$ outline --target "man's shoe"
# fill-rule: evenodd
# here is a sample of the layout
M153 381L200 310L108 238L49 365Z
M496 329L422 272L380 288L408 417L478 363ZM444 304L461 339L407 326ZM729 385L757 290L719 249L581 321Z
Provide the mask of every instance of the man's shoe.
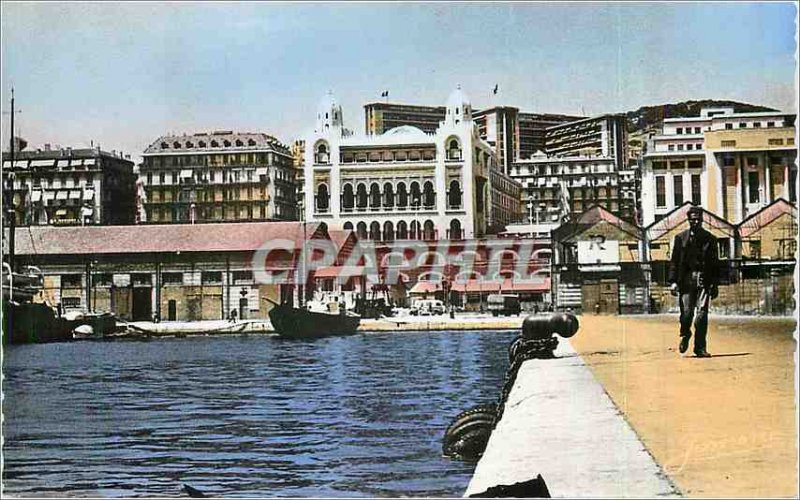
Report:
M712 355L706 351L704 350L700 352L695 352L695 356L699 358L708 358L712 357Z
M680 353L685 353L688 349L690 338L688 337L681 337L679 348Z

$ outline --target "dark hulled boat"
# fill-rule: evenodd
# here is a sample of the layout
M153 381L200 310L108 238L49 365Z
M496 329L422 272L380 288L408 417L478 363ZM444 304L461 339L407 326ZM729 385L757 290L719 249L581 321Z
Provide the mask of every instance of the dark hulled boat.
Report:
M360 316L350 312L335 313L317 312L292 306L287 304L275 304L268 314L275 330L280 336L288 338L313 338L340 335L350 335L355 333L360 323Z

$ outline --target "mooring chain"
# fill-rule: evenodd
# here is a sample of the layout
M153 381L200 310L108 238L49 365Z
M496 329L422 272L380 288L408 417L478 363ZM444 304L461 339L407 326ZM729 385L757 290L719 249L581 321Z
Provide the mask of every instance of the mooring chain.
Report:
M553 351L558 346L558 339L555 336L545 339L523 340L522 337L517 337L510 347L510 354L513 358L506 372L505 379L497 405L497 410L492 425L493 430L502 417L504 412L506 402L515 383L519 369L525 361L532 359L551 358Z

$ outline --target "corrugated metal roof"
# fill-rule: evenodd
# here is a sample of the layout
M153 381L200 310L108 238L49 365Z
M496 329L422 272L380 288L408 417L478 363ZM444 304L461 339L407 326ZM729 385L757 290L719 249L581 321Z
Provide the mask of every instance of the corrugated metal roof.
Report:
M658 240L666 234L687 221L687 212L692 205L691 202L685 202L684 204L676 208L661 220L653 223L645 229L648 234L648 240L653 241ZM729 236L733 237L735 233L735 228L732 224L703 208L703 223L705 226L712 227Z
M739 225L740 235L743 239L753 234L758 232L784 214L789 214L792 218L797 219L797 208L786 200L780 198L746 219Z
M304 238L303 222L253 222L249 223L222 223L189 225L181 224L158 225L100 226L33 226L15 231L16 251L17 255L66 255L207 252L255 251L269 241L277 239L288 239L298 245ZM315 223L309 223L304 233L309 237L327 237L327 232Z

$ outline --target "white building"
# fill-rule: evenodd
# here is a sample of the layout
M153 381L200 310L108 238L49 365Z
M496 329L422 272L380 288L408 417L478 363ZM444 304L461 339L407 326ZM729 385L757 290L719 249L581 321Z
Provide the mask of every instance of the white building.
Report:
M474 238L483 236L492 222L491 169L496 169L496 160L491 146L479 138L472 116L472 105L460 88L452 93L447 102L445 117L434 133L426 133L413 126L399 126L379 135L354 136L343 128L342 108L329 93L319 104L315 130L306 137L304 169L305 214L307 221L325 222L330 229L354 229L359 237L385 241L404 239Z
M733 108L705 108L699 117L670 118L664 120L662 133L653 137L644 158L642 173L642 209L644 226L658 220L687 201L700 205L733 223L739 222L781 196L792 203L797 195L792 188L796 174L794 163L796 157L794 115L777 112L735 113Z

